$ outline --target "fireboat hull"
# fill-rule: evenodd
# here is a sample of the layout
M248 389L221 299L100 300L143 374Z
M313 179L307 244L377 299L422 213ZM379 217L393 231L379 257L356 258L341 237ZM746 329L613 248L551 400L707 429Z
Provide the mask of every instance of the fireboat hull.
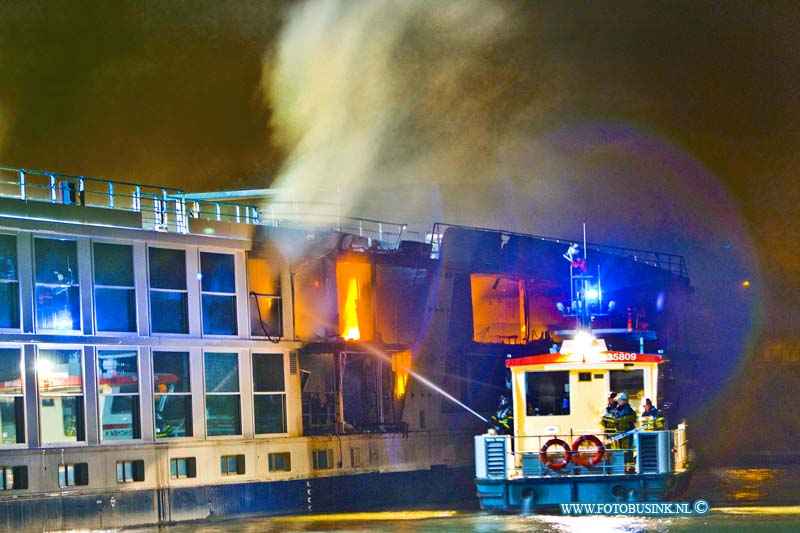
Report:
M665 502L677 499L686 491L693 472L693 467L683 471L661 474L588 475L570 476L525 477L510 479L476 479L477 493L482 510L494 513L524 513L546 514L560 511L560 504L569 503Z

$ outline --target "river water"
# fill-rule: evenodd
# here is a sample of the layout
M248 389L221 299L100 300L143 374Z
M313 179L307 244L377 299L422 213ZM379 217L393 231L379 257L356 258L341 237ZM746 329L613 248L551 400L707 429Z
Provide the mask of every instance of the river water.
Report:
M402 533L421 532L435 533L454 532L472 532L476 533L537 531L557 533L580 532L602 533L611 532L690 532L700 530L718 532L763 531L800 531L800 465L766 467L716 467L697 470L683 501L691 502L701 499L709 501L710 510L702 515L659 517L627 516L545 516L491 515L475 510L434 509L430 510L403 510L387 512L282 517L181 524L158 529L149 528L135 530L139 532L184 533L327 532L338 533L377 531Z

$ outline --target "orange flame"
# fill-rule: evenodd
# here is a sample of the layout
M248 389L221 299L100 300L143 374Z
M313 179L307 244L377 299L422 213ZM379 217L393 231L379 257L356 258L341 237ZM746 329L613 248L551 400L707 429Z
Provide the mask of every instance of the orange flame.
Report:
M351 277L348 282L347 295L343 310L344 318L342 337L345 340L359 340L361 336L359 328L357 311L358 295L358 282L356 277Z
M409 376L409 370L411 363L411 353L408 351L403 351L392 354L392 369L395 374L394 393L395 398L402 399L406 393Z

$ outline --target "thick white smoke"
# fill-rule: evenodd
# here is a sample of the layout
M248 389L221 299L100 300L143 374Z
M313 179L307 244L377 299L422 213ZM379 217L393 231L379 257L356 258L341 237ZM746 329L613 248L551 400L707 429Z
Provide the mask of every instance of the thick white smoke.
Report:
M330 203L330 212L403 221L441 217L435 200L438 193L446 210L454 202L462 210L466 201L475 200L485 185L503 179L499 158L504 148L517 144L532 122L548 106L539 79L554 80L553 71L544 76L545 64L520 64L518 43L525 41L518 11L525 6L474 0L443 2L373 0L363 2L328 0L303 3L291 10L282 33L274 69L267 85L274 111L274 130L291 155L279 179L272 185L282 190L271 206L276 211L293 202ZM457 193L457 203L449 198Z

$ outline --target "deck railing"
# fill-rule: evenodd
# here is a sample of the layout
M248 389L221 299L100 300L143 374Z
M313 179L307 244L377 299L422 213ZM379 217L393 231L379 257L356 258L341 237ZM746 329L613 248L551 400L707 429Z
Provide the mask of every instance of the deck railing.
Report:
M263 212L255 205L214 200L188 198L182 189L150 186L127 182L11 167L0 166L0 198L11 198L24 201L99 208L141 213L142 228L166 232L189 233L191 219L247 224L254 224L285 228L313 228L320 231L340 231L372 239L395 247L401 239L419 237L406 231L407 224L331 214L326 214L326 204L297 203L271 203Z
M376 240L396 247L402 239L419 240L419 235L415 232L408 232L406 223L345 216L338 214L333 204L305 202L282 202L270 199L270 203L263 208L261 214L261 223L267 226L289 228L304 228L313 227L325 230L342 232Z
M589 252L597 252L624 257L661 269L666 270L684 279L688 279L688 272L684 256L661 252L605 245L594 243L585 243ZM569 239L557 238L493 229L442 223L438 222L433 225L432 231L426 237L426 242L432 244L434 256L438 256L443 239L444 232L449 227L462 228L490 232L498 232L507 235L524 237L537 239L548 242L563 243L567 245L577 241Z
M28 202L38 202L99 208L141 213L142 227L159 231L189 233L189 218L251 224L259 224L259 210L256 206L213 201L187 201L181 189L158 187L120 181L0 166L0 197L17 199Z
M476 438L485 440L480 444L476 443L476 471L485 473L486 477L505 478L535 477L574 475L595 475L652 474L685 470L688 458L685 425L681 424L676 430L640 431L620 439L620 433L604 433L593 430L563 434L552 434L516 437L508 435L483 435ZM588 459L597 453L597 448L590 446L581 449L577 452L572 449L574 444L582 435L595 435L605 448L594 465L581 465L575 459L578 452ZM557 467L551 467L542 462L541 452L548 443L547 456ZM566 443L570 451L557 444L556 440ZM497 444L505 440L504 446L500 449ZM497 469L501 462L505 467Z

